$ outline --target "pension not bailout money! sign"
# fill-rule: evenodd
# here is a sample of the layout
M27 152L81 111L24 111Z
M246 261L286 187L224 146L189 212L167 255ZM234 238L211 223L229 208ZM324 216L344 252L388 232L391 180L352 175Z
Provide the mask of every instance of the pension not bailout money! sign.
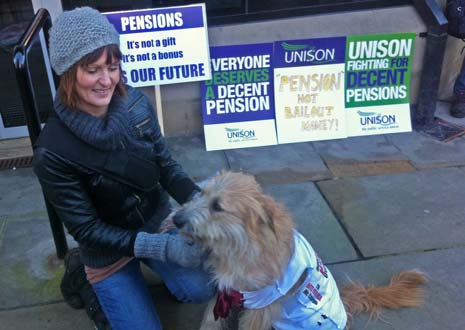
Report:
M206 150L215 150L272 145L277 143L276 139L274 115L274 103L272 81L272 55L273 43L232 46L211 47L212 79L201 83L202 107L206 145Z
M209 52L205 8L204 3L194 5L120 12L106 13L108 20L113 24L120 35L120 47L123 54L122 62L123 78L129 85L136 87L148 86L205 80L210 78Z
M277 133L279 143L286 143L344 138L346 134L344 99L344 65L346 37L336 37L332 38L325 38L274 42L274 57L275 61L274 76Z

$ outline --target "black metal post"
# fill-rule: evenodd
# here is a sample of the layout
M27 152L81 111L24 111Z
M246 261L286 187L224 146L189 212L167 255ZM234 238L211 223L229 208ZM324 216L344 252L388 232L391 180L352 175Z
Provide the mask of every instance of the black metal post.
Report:
M16 76L24 109L29 135L32 145L34 145L41 131L41 123L28 62L28 54L30 49L34 43L35 38L43 28L46 40L48 41L48 31L51 25L51 20L50 15L46 9L40 8L36 14L33 20L14 49L13 64L14 62ZM58 257L63 259L68 249L66 238L63 225L53 207L44 196L46 207Z
M417 108L414 114L414 124L417 129L424 129L433 124L434 120L439 84L447 37L447 26L448 22L443 12L435 0L414 0L415 7L425 22L427 26L426 48L424 58L423 67L421 75L420 90L418 96Z

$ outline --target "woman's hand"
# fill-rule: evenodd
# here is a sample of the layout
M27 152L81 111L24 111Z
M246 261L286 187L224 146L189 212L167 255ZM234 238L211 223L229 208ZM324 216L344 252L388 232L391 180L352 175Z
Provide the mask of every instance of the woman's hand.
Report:
M139 258L150 258L162 261L170 262L178 264L182 266L191 268L199 266L203 260L204 252L200 245L192 243L180 235L176 234L170 234L166 233L160 234L152 234L143 232L139 232L136 237L134 248L134 255Z

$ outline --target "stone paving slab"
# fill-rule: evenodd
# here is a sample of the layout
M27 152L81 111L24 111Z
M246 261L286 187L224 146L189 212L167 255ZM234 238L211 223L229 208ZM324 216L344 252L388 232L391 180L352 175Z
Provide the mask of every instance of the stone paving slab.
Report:
M348 282L348 278L365 284L372 284L377 285L386 284L391 276L401 271L417 268L427 274L429 281L426 286L426 300L424 306L417 308L411 308L393 311L384 311L381 316L381 320L374 322L369 322L367 315L357 316L351 330L465 330L465 319L463 311L465 304L465 283L464 279L465 267L463 260L465 253L465 247L460 248L448 249L419 253L409 254L334 265L329 267L340 286Z
M213 175L217 172L225 169L229 169L229 165L226 157L224 151L206 151L204 142L200 138L194 137L181 137L177 138L172 138L166 139L172 155L183 167L186 172L196 181L200 181Z
M310 143L299 143L297 148L295 144L285 144L281 145L252 148L226 150L225 152L232 170L237 171L243 171L255 175L259 181L270 183L286 183L313 180L319 180L327 178L331 176L331 174L323 162L318 154Z
M271 185L264 187L264 190L272 196L279 202L284 204L293 217L298 230L309 240L313 247L326 263L330 263L357 259L357 255L349 240L332 212L313 183L309 182L301 183L277 185Z
M398 148L389 141L385 135L374 135L370 136L353 137L342 139L312 142L315 149L327 164L330 163L371 162L397 161L408 159Z
M361 176L368 176L392 173L409 172L415 171L415 169L405 155L383 135L371 135L373 136L353 137L343 139L313 142L312 144L331 172L334 177Z
M7 218L11 219L20 214L24 214L28 213L35 214L44 214L45 210L45 205L41 188L37 179L31 168L20 168L15 170L6 170L0 171L0 194L0 218Z
M33 306L4 311L0 311L0 322L2 330L34 329L47 330L69 329L72 330L90 330L94 329L93 324L87 316L83 309L77 310L70 307L63 302L37 306ZM163 325L163 329L170 330L194 330L199 328L203 313L206 306L202 304L188 304L180 303L174 300L165 288L161 287L152 287L151 291L157 311Z
M8 309L23 306L53 302L63 300L58 287L64 271L63 261L56 259L55 248L47 217L37 218L19 219L4 222L2 238L0 248L0 258L2 265L0 269L0 309Z
M22 157L32 156L33 153L29 136L24 138L8 139L0 140L0 160Z
M319 182L318 186L328 202L359 248L363 255L367 257L432 249L446 248L465 245L465 210L464 206L465 196L465 177L462 170L453 168L408 173L336 180Z
M362 162L340 163L328 163L326 164L334 177L338 178L343 177L368 176L386 174L408 172L412 172L417 171L408 160L395 160L393 161L371 162Z
M449 142L445 143L439 141L421 132L411 132L409 133L400 133L387 135L388 140L400 149L408 158L417 169L425 169L449 166L461 166L465 165L465 137L456 138Z
M0 321L2 330L17 330L21 329L54 330L62 329L77 330L91 330L95 328L87 316L84 310L74 310L65 303L54 303L52 304L42 305L30 307L26 307L18 309L5 311L0 311Z

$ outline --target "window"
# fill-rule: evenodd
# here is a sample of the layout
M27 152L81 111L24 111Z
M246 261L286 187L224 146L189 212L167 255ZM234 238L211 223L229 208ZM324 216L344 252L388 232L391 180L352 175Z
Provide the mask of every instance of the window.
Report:
M205 0L207 11L208 22L209 26L233 23L290 17L347 10L352 10L373 8L402 5L411 3L411 1L405 0ZM126 0L112 1L92 0L94 1L72 0L62 0L64 10L69 10L79 6L90 6L105 12L174 6L203 2L201 1L177 0L138 0L132 1Z

